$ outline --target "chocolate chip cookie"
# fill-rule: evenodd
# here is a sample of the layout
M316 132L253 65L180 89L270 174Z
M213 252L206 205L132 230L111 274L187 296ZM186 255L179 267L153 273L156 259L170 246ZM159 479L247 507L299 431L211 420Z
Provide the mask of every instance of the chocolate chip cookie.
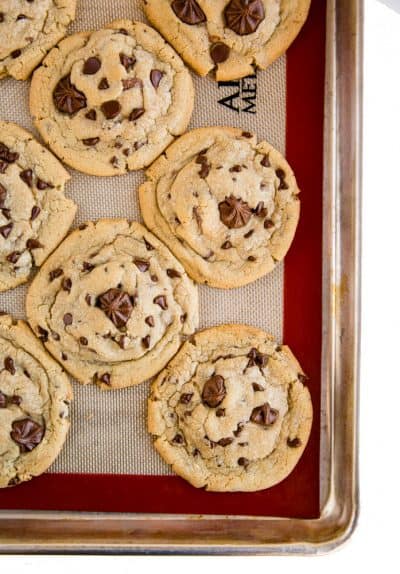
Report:
M312 405L309 392L304 383L306 378L300 366L288 347L277 345L269 335L255 328L242 325L224 325L197 333L185 343L179 352L152 385L148 406L148 427L158 451L175 472L197 487L203 487L210 491L254 491L268 488L282 481L294 469L306 446L312 425Z
M299 191L294 174L283 156L267 142L258 143L255 136L235 128L210 127L194 130L181 137L147 170L147 182L140 187L139 193L141 208L146 225L168 246L183 264L189 274L198 281L216 287L226 288L242 286L270 272L278 261L282 260L290 246L296 230L300 212Z
M198 323L197 290L180 264L163 244L138 223L115 219L87 223L71 234L48 259L32 283L27 296L27 315L32 328L55 358L82 384L93 382L103 388L120 388L140 383L160 371L179 348L184 336L192 334Z
M64 197L64 186L70 177L59 161L47 150L36 141L31 134L14 124L0 121L0 292L27 281L34 266L40 266L47 257L66 235L75 215L76 207L73 201Z
M14 321L10 316L2 315L0 319L0 488L18 484L42 473L51 465L61 449L66 438L69 427L69 414L72 390L68 379L60 367L46 352L24 321Z
M34 74L31 87L30 106L35 125L52 150L69 165L85 173L103 176L122 174L130 170L138 170L148 165L173 141L174 137L184 132L191 117L194 99L193 85L190 74L179 57L155 30L141 23L123 20L111 23L104 30L76 34L65 39L45 59L42 66Z
M0 0L0 78L10 75L19 80L25 80L42 60L48 51L60 40L65 36L68 25L75 17L76 0Z
M203 76L214 70L217 81L234 80L254 73L255 68L265 69L276 59L284 53L296 37L307 18L311 0L144 0L144 10L149 20L177 50L188 64L198 73Z

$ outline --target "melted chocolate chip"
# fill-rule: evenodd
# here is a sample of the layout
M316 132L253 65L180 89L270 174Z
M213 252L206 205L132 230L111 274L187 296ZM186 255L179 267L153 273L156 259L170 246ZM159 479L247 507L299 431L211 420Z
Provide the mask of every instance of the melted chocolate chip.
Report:
M268 219L267 218L264 222L264 228L266 229L270 229L274 227L274 224L272 220Z
M143 108L134 108L131 112L129 116L129 121L134 121L141 117L145 112L145 109Z
M301 373L298 373L298 379L301 383L305 384L308 379L308 378L305 374Z
M179 403L186 405L190 403L192 399L194 393L186 393L182 394L179 400Z
M256 261L256 257L252 256L250 256L246 259L251 262L255 262Z
M42 327L38 325L37 329L39 334L39 339L43 342L47 342L48 340L48 331Z
M111 381L111 375L109 373L105 373L99 378L100 382L101 382L107 385L110 385Z
M260 163L261 163L262 166L267 168L271 166L269 159L269 155L267 154L266 153L263 157L263 158Z
M187 313L184 314L180 316L181 323L184 323L186 321L187 317Z
M87 146L90 147L95 146L98 142L99 144L100 138L98 137L94 137L92 138L86 138L82 140L82 143Z
M119 338L118 342L118 346L119 344L120 348L125 349L127 346L129 342L129 338L127 336L123 335Z
M79 339L80 344L84 346L87 346L88 344L88 339L85 337L81 336Z
M263 386L257 383L253 382L252 385L253 390L256 392L260 392L265 390Z
M196 0L173 0L171 7L177 17L184 23L190 25L194 25L206 22L206 16Z
M225 62L229 58L230 52L230 47L225 44L226 43L220 42L215 42L210 48L210 55L212 59L215 64L219 64Z
M83 74L89 75L93 75L97 73L101 66L101 62L99 58L95 57L89 57L85 62L82 70Z
M118 163L118 158L115 156L114 156L110 159L110 163L114 166L112 167L118 167L119 161Z
M229 172L234 173L238 173L242 171L242 166L238 165L235 165L229 169Z
M300 439L297 437L296 437L292 439L288 438L287 441L287 445L291 448L296 448L300 447L302 443Z
M142 339L142 344L145 349L148 349L150 346L150 339L151 341L150 335L148 335L143 338Z
M5 206L5 202L7 195L7 191L5 187L0 183L0 208L4 208Z
M13 441L19 445L21 452L28 452L33 450L42 441L45 431L45 427L37 423L33 420L29 418L26 418L12 423L12 430L10 434Z
M227 5L224 11L225 21L228 28L229 28L237 34L242 36L254 33L265 18L265 12L262 0L231 0Z
M224 225L231 229L234 228L234 229L244 227L250 219L252 212L247 202L243 202L241 198L237 198L232 195L230 197L226 197L224 201L219 204L220 219Z
M149 316L145 318L145 322L148 326L153 327L154 327L155 324L153 316Z
M38 178L36 182L36 185L39 190L49 189L50 188L54 188L54 186L53 185Z
M153 303L158 305L164 310L168 309L168 305L166 299L167 298L163 295L159 295L153 299Z
M122 79L122 84L124 92L125 91L130 89L134 87L142 87L143 83L141 79L139 78L124 78L126 79Z
M181 273L174 269L167 269L166 274L167 272L168 277L173 278L179 278L181 277Z
M116 117L120 112L121 111L121 107L120 103L116 100L108 100L110 101L103 102L101 106L101 109L106 119L112 119Z
M232 243L229 241L225 241L221 246L222 249L226 250L232 248Z
M260 406L254 408L251 414L250 420L255 423L265 427L270 426L277 420L279 413L276 409L271 408L271 407L267 401L266 403Z
M19 14L17 17L16 21L17 19L17 21L27 19L27 16L24 14Z
M252 133L247 131L243 131L242 133L242 137L244 137L248 139L250 139L254 136L253 135Z
M6 256L6 260L13 264L17 263L18 260L21 254L20 252L15 251Z
M7 406L7 399L6 395L4 395L0 390L0 408L6 408Z
M70 75L67 75L58 82L53 92L53 101L58 111L72 115L79 111L80 109L85 108L87 104L85 95L76 88L71 82Z
M217 417L221 417L225 416L225 409L223 408L218 408L216 411L216 415Z
M107 78L102 78L98 85L98 89L100 90L104 90L109 88L110 87Z
M217 444L223 447L225 447L233 443L234 439L231 437L227 437L225 438L221 438L218 442Z
M86 118L90 120L95 121L97 118L97 114L95 110L94 109L90 109L85 115L85 119Z
M6 225L0 227L0 233L4 238L8 238L11 232L13 227L13 223L10 223Z
M66 353L62 352L61 355L61 357L63 361L67 361L68 359L68 355L67 357Z
M4 22L4 13L1 12L0 15L0 23Z
M247 357L249 357L249 361L247 365L247 368L254 366L258 366L261 370L263 368L267 365L269 356L260 352L255 348L252 348L248 354Z
M87 305L91 306L91 296L88 294L86 294L85 299L85 303L86 301Z
M281 169L277 169L276 172L276 176L279 178L280 182L278 190L283 190L288 189L289 186L287 184L285 180L286 176L285 172Z
M243 466L246 469L249 464L250 460L244 457L240 457L237 462L239 466Z
M4 367L11 375L15 375L16 371L13 359L9 356L4 359Z
M68 313L63 316L63 321L65 326L71 325L73 322L73 317L71 313Z
M212 408L218 407L226 396L226 390L223 377L219 375L215 375L205 382L204 387L203 386L202 397L203 403Z
M49 274L49 280L52 281L57 278L63 275L63 270L60 268L59 268L52 270Z
M156 89L158 88L162 78L164 74L160 70L154 69L153 69L150 74L150 80L154 88Z
M145 272L149 269L150 265L149 261L136 258L135 260L134 258L134 263L139 270L139 271L144 272Z
M252 236L254 233L254 229L253 229L249 231L245 234L244 233L244 238L248 238Z
M264 207L264 202L262 201L260 201L257 205L255 209L254 208L254 213L258 216L264 218L268 213L268 209Z
M0 160L4 161L6 164L10 164L15 162L19 157L19 154L15 152L11 152L9 148L5 144L1 143L0 144Z
M134 306L131 298L128 293L116 288L111 288L97 298L96 306L100 308L118 329L125 327L132 313L133 307Z
M27 169L20 172L20 177L22 181L28 185L28 187L32 188L33 182L33 173L31 169Z
M147 250L150 251L154 250L154 247L145 239L147 238L143 238L143 240L145 244Z
M43 247L43 244L39 241L37 239L31 238L27 240L26 245L27 249L30 250L38 249Z
M173 443L178 444L182 444L184 443L184 439L182 435L180 434L176 434L172 440Z
M127 55L123 53L120 53L120 61L122 65L123 65L127 72L131 71L131 70L134 66L136 62L136 59Z
M14 59L18 58L21 54L22 53L20 49L18 49L11 52L11 57Z

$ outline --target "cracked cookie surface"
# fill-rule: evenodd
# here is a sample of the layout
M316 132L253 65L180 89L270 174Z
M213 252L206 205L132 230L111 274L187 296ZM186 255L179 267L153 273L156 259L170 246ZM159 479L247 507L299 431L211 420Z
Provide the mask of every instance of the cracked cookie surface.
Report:
M25 80L53 46L64 37L68 26L75 19L76 0L0 0L0 78L10 75L19 80Z
M69 428L70 406L72 391L68 378L60 367L45 351L42 345L33 334L25 322L13 320L9 315L1 315L0 320L0 488L16 485L42 473L50 466L63 446Z
M265 69L276 59L284 53L297 36L308 15L311 0L144 0L144 10L149 20L175 48L185 61L199 74L203 76L214 70L217 81L229 81L253 74L255 68Z
M64 194L64 185L70 178L68 173L53 155L36 141L31 134L14 124L0 121L0 291L4 291L27 281L34 267L42 264L67 233L76 213L76 206L72 200L66 198Z
M203 487L211 491L254 491L269 488L288 476L299 460L307 444L312 424L312 406L309 391L304 385L305 377L297 361L287 346L278 346L270 336L258 329L242 325L224 325L197 333L183 345L179 352L152 385L148 406L148 430L154 437L155 448L176 473L196 487Z
M52 150L69 165L85 173L102 176L117 175L149 165L172 141L186 129L192 113L194 100L193 83L189 72L180 58L156 31L141 23L122 20L111 23L103 30L76 34L67 38L51 51L33 77L30 95L30 106L35 125Z
M147 180L139 189L140 204L145 223L173 252L183 264L189 274L199 282L222 288L238 287L253 281L271 271L287 252L295 234L300 212L299 190L292 170L282 155L266 142L257 143L255 135L233 128L211 127L198 129L187 133L171 145L166 151L146 172Z
M32 283L27 296L27 316L32 328L55 358L82 384L93 382L105 389L125 387L139 383L159 372L178 349L184 336L192 334L198 324L197 288L187 276L182 266L162 243L139 223L116 219L88 223L70 234L46 262Z

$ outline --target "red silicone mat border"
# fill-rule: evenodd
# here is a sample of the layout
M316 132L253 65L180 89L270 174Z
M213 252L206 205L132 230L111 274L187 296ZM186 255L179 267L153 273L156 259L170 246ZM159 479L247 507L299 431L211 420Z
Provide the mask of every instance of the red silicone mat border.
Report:
M302 191L301 197L302 213L294 244L285 261L284 300L284 340L292 349L308 375L314 410L314 423L309 443L301 460L290 476L277 486L257 493L209 493L192 487L177 476L163 476L76 474L47 474L17 487L0 491L0 509L61 510L206 514L231 514L309 518L319 517L320 384L322 329L322 225L324 64L325 58L325 1L313 0L309 18L299 36L287 53L287 140L286 155L295 172Z

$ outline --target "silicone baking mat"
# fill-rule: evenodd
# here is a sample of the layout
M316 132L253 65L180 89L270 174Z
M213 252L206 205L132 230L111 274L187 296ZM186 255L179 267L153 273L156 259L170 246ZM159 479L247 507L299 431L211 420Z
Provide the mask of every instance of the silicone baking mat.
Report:
M238 81L216 83L211 79L194 76L196 95L195 109L190 128L211 125L233 125L258 134L259 138L266 139L286 155L297 176L301 194L301 219L293 245L286 259L268 276L240 289L225 291L199 286L201 328L228 322L248 323L263 328L291 347L308 375L314 410L314 420L310 441L301 460L291 475L276 487L256 493L210 493L192 487L173 473L154 450L146 428L146 401L149 387L148 383L124 390L105 392L94 386L83 387L75 382L71 429L65 448L47 474L14 488L0 491L0 509L19 509L258 515L311 518L319 515L320 374L321 358L322 216L323 109L325 42L325 0L313 0L308 20L296 41L286 54L265 71ZM136 190L144 178L143 171L112 178L87 176L71 170L72 178L66 191L79 205L75 225L89 219L114 216L141 220ZM100 0L94 4L88 0L79 0L77 18L69 31L95 29L112 20L122 18L145 20L141 0ZM1 118L16 122L34 132L28 109L29 83L7 79L0 82ZM0 295L0 308L18 317L23 317L26 285Z

